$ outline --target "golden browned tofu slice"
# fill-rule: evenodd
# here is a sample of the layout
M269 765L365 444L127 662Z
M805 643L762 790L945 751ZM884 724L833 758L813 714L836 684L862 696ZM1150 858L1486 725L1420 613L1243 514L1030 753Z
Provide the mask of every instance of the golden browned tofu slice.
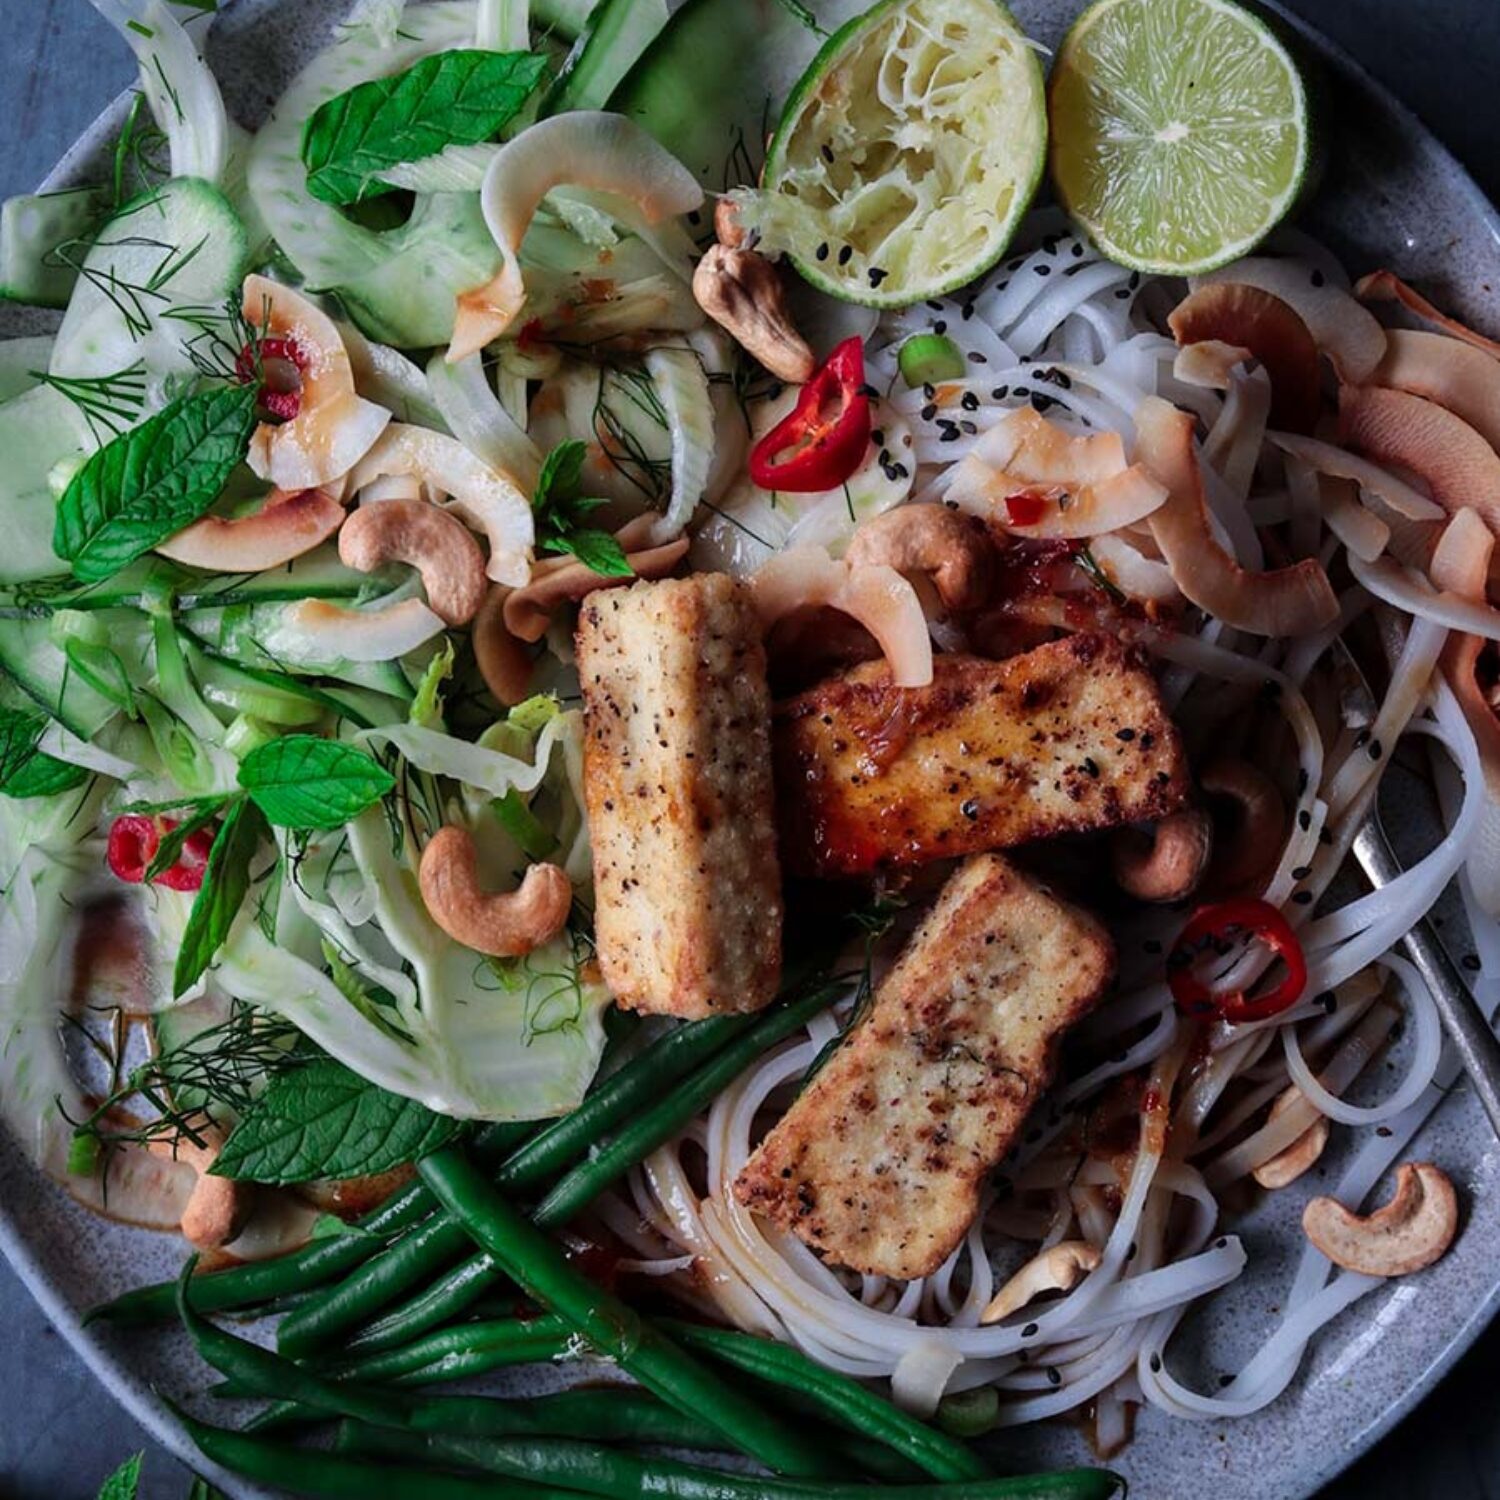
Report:
M773 999L779 979L783 909L775 838L769 740L770 706L761 629L746 585L723 574L701 574L590 594L581 611L576 641L585 712L584 781L594 860L596 944L603 975L618 1004L637 1010L688 1017L759 1009Z
M1090 1010L1112 977L1115 953L1109 936L1090 915L1062 901L997 855L982 855L961 864L877 991L874 1006L750 1157L733 1188L739 1201L793 1232L826 1260L868 1274L910 1278L933 1273L960 1242L978 1210L981 1183L1008 1149L1053 1076L1061 1034Z
M895 688L884 662L863 664L778 706L774 734L782 857L791 872L819 876L850 876L1165 816L1182 805L1190 787L1181 738L1163 706L1155 679L1140 656L1107 637L1080 633L999 662L951 654L935 657L933 682L926 688Z

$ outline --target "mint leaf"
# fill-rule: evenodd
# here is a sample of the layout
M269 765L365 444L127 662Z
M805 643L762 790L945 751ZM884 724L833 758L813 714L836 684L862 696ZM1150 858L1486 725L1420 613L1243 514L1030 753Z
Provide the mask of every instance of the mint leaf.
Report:
M436 1114L417 1101L387 1092L331 1058L321 1058L275 1076L232 1131L212 1169L214 1175L269 1184L298 1183L321 1177L350 1177L383 1172L425 1156L451 1141L463 1127L460 1121Z
M98 1493L97 1500L136 1500L144 1454L138 1453L121 1465L104 1483Z
M547 71L546 58L529 53L455 49L424 58L404 73L363 83L323 103L305 123L300 147L310 193L324 202L343 206L390 190L378 175L390 166L435 155L451 144L474 144L492 139L519 111Z
M395 778L368 754L348 744L307 735L287 735L249 752L239 768L239 782L274 826L306 830L336 828L365 811L393 788Z
M208 967L229 934L250 886L250 866L264 830L264 823L256 806L250 800L233 803L218 831L208 857L203 882L189 915L174 968L173 991L174 999L187 991Z
M563 442L549 451L540 472L532 500L538 548L546 552L571 554L592 571L606 577L631 577L634 571L618 541L611 533L582 524L590 513L606 502L581 495L583 468L587 452L586 443L576 439Z
M250 385L221 387L180 398L138 426L118 436L90 456L69 483L56 509L53 547L58 556L72 562L74 576L87 583L104 580L166 538L201 517L217 501L232 471L244 458L256 421L256 388Z
M89 773L83 768L57 759L40 751L36 746L48 723L43 716L16 709L0 708L0 795L19 798L50 795L73 788L87 779Z
M178 862L188 838L214 821L224 809L230 798L217 798L196 810L187 818L161 836L156 853L146 868L142 880L149 883Z
M605 577L632 577L634 572L621 545L614 535L606 531L595 529L583 529L555 539L549 545L555 550L573 555L593 572Z

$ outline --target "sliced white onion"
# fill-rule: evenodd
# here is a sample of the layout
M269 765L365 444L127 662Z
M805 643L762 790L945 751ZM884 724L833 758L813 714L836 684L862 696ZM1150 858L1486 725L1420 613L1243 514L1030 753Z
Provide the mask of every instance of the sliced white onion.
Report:
M660 346L647 351L645 363L665 413L670 436L672 485L667 510L653 525L650 540L656 546L674 540L686 528L705 493L714 460L716 422L707 370L693 349Z
M1369 562L1351 552L1349 559L1350 569L1359 583L1373 595L1410 615L1462 632L1500 641L1500 612L1486 604L1434 589L1426 579L1386 555Z
M1310 437L1277 431L1267 432L1267 440L1286 453L1294 454L1320 473L1354 481L1380 498L1384 503L1403 517L1413 520L1440 520L1444 514L1442 507L1381 466L1337 446Z

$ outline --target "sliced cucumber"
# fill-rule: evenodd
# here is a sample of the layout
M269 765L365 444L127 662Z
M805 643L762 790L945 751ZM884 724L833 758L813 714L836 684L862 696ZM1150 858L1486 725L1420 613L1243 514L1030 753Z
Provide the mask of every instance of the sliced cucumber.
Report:
M420 199L408 223L383 231L364 227L309 194L299 146L304 123L318 106L358 84L404 70L432 52L470 45L475 21L473 4L439 0L406 11L400 41L384 50L364 29L347 32L317 56L292 84L251 147L247 186L277 243L313 291L337 291L360 326L374 338L405 347L428 347L446 343L452 333L456 295L492 278L500 255L484 222L477 194L439 194Z
M54 340L51 335L37 335L0 341L0 402L5 402L39 385L40 374L48 370Z
M0 675L12 690L6 695L14 707L20 695L81 739L92 740L118 713L117 705L73 671L67 655L53 642L50 619L10 621L0 633Z
M76 248L81 255L81 242L91 237L109 211L110 195L106 189L88 187L8 198L0 208L0 297L28 304L60 308L66 306L77 277L77 257L67 252Z
M0 548L0 583L19 583L68 573L68 564L57 557L52 547L56 500L48 479L57 465L78 461L93 446L87 427L74 403L52 387L39 386L0 404L0 525L5 541Z
M203 180L173 179L136 197L103 226L83 265L54 347L51 374L74 379L96 380L138 368L144 377L143 413L164 406L177 382L194 372L193 347L202 341L203 319L220 320L227 300L237 291L247 263L248 245L244 227L226 198Z
M669 14L666 0L599 0L582 35L568 56L543 106L544 115L576 110L602 109L620 82L668 22Z
M610 98L609 108L635 118L688 167L706 188L717 190L755 183L763 157L763 143L778 121L783 104L819 50L823 37L796 17L784 0L688 0L625 76ZM816 5L818 23L830 31L865 11L867 0L827 0Z

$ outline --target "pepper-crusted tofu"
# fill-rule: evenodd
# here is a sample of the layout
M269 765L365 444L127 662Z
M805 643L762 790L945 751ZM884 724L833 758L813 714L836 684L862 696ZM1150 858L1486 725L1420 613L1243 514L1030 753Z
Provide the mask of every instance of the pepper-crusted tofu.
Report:
M931 1274L960 1242L977 1212L982 1181L1005 1154L1052 1077L1060 1036L1091 1009L1112 977L1115 953L1109 936L1090 915L1058 899L997 855L981 855L960 865L878 989L873 1007L754 1152L733 1186L738 1201L795 1233L824 1259L857 1271L906 1279Z
M1156 681L1140 655L1103 636L1080 633L999 662L949 654L934 658L934 681L925 688L896 688L883 661L859 666L778 706L773 731L782 858L793 873L821 876L849 876L1015 845L1051 836L1161 818L1184 804L1191 784L1180 737L1162 703Z
M690 1017L756 1010L773 999L779 979L783 909L775 838L769 738L770 704L760 626L747 585L719 573L592 593L582 607L576 641L585 712L584 782L594 861L596 944L605 981L619 1004L632 1009Z

